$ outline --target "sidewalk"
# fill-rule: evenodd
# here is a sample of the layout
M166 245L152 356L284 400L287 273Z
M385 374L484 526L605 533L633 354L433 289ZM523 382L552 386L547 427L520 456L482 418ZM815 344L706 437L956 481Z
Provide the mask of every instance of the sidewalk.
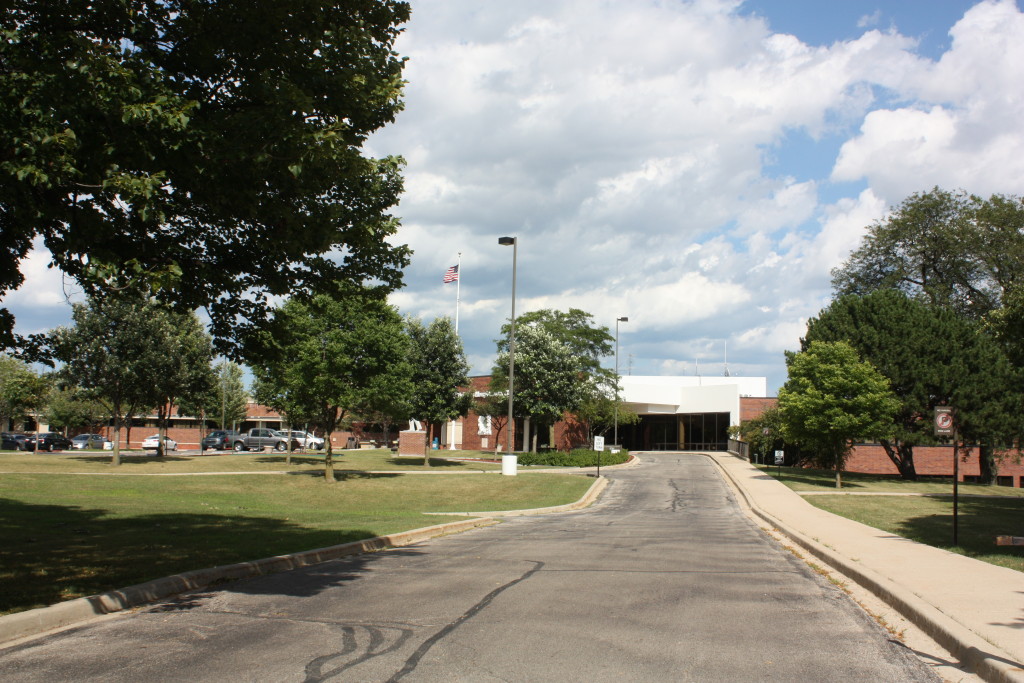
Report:
M976 673L986 680L1024 683L1024 574L904 539L813 507L785 485L755 469L748 461L728 453L707 454L730 479L756 514L810 552L834 566L893 607L956 656L973 667Z

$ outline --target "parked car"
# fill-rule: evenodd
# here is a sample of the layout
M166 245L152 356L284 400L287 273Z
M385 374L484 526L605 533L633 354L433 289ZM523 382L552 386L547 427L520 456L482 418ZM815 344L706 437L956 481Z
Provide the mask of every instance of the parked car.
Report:
M153 435L146 438L142 441L142 448L148 450L156 450L159 446L159 435ZM177 451L177 442L165 436L164 445L164 451Z
M275 430L263 428L255 428L235 436L233 440L233 448L235 452L252 451L261 451L267 447L280 452L287 450L289 437ZM299 445L297 440L291 439L293 449L297 449Z
M238 432L227 430L216 430L209 433L206 437L202 439L201 445L203 450L230 450L232 449L235 438L239 436Z
M23 451L27 449L26 443L27 435L13 432L2 432L2 445L0 445L0 450L14 450Z
M72 448L72 441L58 433L52 432L47 432L36 435L28 435L25 441L26 449L31 450L45 451L64 450ZM38 449L36 446L38 441Z
M72 449L102 449L108 440L107 438L99 434L81 434L71 438Z
M289 436L303 448L310 449L322 449L324 446L324 439L316 436L311 433L302 431L294 431L281 430L280 433L285 436Z

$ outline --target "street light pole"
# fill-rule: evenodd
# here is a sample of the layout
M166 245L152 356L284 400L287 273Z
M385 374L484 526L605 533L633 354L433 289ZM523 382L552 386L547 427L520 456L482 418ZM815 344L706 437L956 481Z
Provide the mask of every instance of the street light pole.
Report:
M515 347L515 323L516 319L515 312L516 290L517 252L518 242L516 237L505 236L498 239L499 246L513 246L512 289L512 299L509 346L509 360L508 413L506 429L506 453L510 455L514 452L513 421L514 369Z
M619 391L619 322L628 322L628 317L618 317L616 320L615 345L615 377L616 381L615 390L614 415L614 445L619 448L618 431L618 413Z

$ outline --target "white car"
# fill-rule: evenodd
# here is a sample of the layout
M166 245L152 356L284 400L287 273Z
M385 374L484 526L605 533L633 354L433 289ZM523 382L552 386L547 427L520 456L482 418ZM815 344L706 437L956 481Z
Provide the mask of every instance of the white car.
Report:
M308 432L296 431L278 430L282 436L286 437L290 436L293 441L297 441L302 448L318 450L324 448L324 439L316 436Z
M159 435L154 435L144 439L142 442L142 449L153 450L158 449L159 443ZM177 451L177 442L165 436L164 445L164 451Z

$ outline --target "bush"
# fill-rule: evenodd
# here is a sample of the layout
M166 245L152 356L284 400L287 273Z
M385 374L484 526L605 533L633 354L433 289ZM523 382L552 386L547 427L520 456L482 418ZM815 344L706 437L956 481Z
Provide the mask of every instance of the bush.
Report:
M540 465L570 467L592 467L598 464L598 452L590 449L577 449L567 452L554 451L538 453L518 453L518 464L523 465ZM629 452L623 448L619 453L612 453L607 451L600 453L600 464L607 466L624 463L629 460Z

